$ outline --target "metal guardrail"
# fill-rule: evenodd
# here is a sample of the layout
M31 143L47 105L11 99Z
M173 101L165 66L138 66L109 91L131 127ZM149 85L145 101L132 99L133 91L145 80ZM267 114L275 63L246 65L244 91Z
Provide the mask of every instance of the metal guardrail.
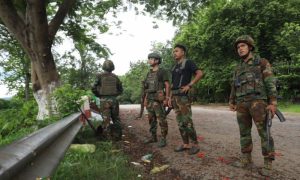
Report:
M75 136L81 128L82 123L79 119L81 113L75 113L59 121L41 129L31 134L4 147L0 148L0 179L2 180L11 179L34 180L38 178L49 177L54 171L63 157L65 153Z

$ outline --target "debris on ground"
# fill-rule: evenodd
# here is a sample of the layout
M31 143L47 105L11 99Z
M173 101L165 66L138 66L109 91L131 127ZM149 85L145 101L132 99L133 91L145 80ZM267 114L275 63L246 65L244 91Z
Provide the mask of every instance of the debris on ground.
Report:
M152 157L152 154L146 154L148 155L144 155L141 159L143 162L150 163L152 159L153 155Z
M76 151L84 153L94 153L96 148L97 147L93 144L72 144L70 147L70 149Z
M165 169L169 168L169 165L163 165L159 167L154 167L150 172L150 174L155 174L165 170Z

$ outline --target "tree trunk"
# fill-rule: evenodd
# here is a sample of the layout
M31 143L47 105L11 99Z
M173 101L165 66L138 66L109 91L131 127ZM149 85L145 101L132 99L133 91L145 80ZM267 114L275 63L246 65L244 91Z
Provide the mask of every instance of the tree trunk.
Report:
M39 111L38 110L37 120L43 120L48 117L50 117L56 114L57 114L57 105L55 99L51 96L56 87L58 87L58 83L56 82L52 82L46 86L46 88L33 92L34 97L38 105Z
M32 61L31 66L32 71L31 76L32 80L33 92L34 97L38 105L39 109L38 115L37 116L37 120L42 120L53 115L57 114L57 108L56 102L52 95L53 91L60 85L59 81L59 77L55 67L51 52L47 52L51 55L49 56L38 57L39 59L38 61L32 60L36 57L31 57ZM47 57L51 59L47 60Z
M57 32L65 17L75 2L75 0L65 0L60 4L56 14L49 24L46 9L48 1L38 0L26 0L25 12L17 8L11 0L0 0L0 17L2 21L9 30L15 37L21 45L31 61L31 73L33 93L39 107L39 112L37 118L38 120L42 120L56 113L56 104L51 95L55 88L59 86L59 77L52 54L51 49L55 35Z
M25 90L24 94L25 98L25 101L28 101L30 97L29 95L30 93L30 78L31 80L30 75L31 74L27 73L25 75Z

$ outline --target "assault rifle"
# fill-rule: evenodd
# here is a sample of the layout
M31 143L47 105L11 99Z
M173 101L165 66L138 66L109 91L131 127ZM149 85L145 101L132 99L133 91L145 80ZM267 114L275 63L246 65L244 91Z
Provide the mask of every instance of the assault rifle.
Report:
M270 140L271 135L270 134L272 123L272 115L270 111L268 111L267 114L266 119L266 123L267 137L267 141L268 149L269 149L271 145L269 144L271 143ZM278 118L280 122L285 122L286 120L285 118L279 109L278 110L277 108L275 113Z
M101 125L96 128L95 127L91 121L85 114L82 110L80 106L80 105L75 102L76 105L78 110L79 110L82 116L86 121L93 131L94 131L95 135L95 136L99 136L102 135L103 130Z

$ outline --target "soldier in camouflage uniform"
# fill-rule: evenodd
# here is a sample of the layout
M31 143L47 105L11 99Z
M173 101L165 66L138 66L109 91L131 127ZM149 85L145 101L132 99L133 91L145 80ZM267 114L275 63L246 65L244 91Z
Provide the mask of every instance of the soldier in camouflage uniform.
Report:
M148 56L148 62L151 68L146 77L144 87L145 97L144 101L144 105L148 112L148 121L149 119L151 137L145 141L146 144L150 143L157 142L157 122L159 122L162 137L158 143L158 147L166 147L166 138L168 131L168 126L165 113L164 106L166 106L168 101L170 89L169 84L168 76L167 72L163 69L158 66L161 62L161 56L157 53L150 53Z
M119 103L116 97L121 94L123 90L122 84L118 77L112 72L114 69L114 63L110 60L105 60L103 64L102 68L104 72L97 75L97 79L93 86L92 91L96 96L100 98L100 112L103 118L103 122L102 126L103 130L103 135L110 139L110 136L116 140L120 140L122 136L122 129L119 114ZM112 120L113 124L110 124Z
M272 137L270 137L270 148L267 144L266 117L268 110L274 115L276 110L277 100L276 98L277 94L275 83L275 78L272 72L271 65L267 59L261 58L253 53L254 48L255 48L253 39L249 35L245 35L238 37L234 45L234 46L241 60L234 73L229 103L230 109L232 111L237 111L237 119L240 132L241 158L233 163L232 165L238 167L252 167L252 161L251 154L253 147L251 134L252 122L252 118L257 128L259 135L261 139L262 153L264 157L264 166L260 171L260 175L269 176L272 168L272 160L274 160L274 143Z
M198 82L202 78L203 74L202 72L196 65L193 61L186 59L186 47L182 45L176 44L173 50L173 54L176 64L172 70L172 77L171 94L172 98L168 102L169 106L174 108L179 129L183 142L183 144L179 146L174 149L175 152L180 152L188 149L188 154L193 155L191 154L196 154L199 150L196 132L194 128L192 119L191 102L189 96L188 98L188 93L194 84ZM193 74L195 77L192 79ZM191 144L188 142L191 141Z

